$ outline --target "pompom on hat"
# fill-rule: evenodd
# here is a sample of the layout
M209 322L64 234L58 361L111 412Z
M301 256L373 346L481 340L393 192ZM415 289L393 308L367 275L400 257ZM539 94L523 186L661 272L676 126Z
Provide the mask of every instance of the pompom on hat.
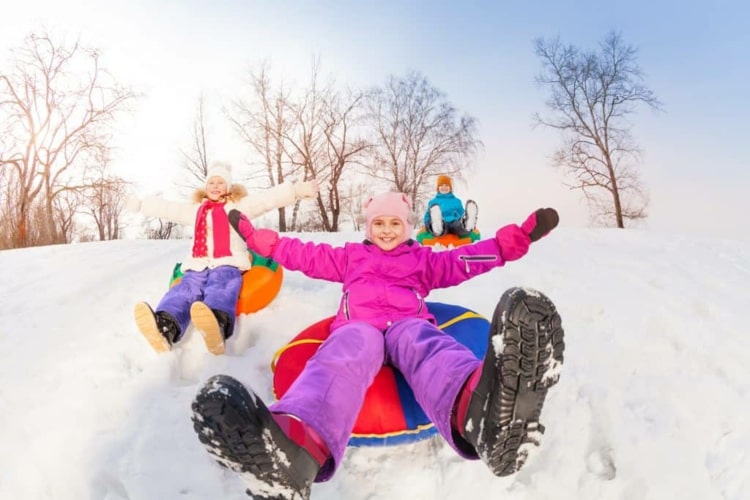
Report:
M371 239L371 226L374 219L381 216L389 216L398 218L404 226L405 230L405 240L411 238L413 230L409 221L409 217L412 205L408 196L402 193L392 192L387 192L370 198L364 202L366 221L366 227L365 234L367 239Z
M451 191L453 191L453 187L451 178L449 176L445 175L440 175L437 177L436 190L441 185L446 184L450 187Z
M230 164L223 162L215 162L210 165L208 170L206 178L206 182L213 177L219 177L223 179L226 183L228 188L233 185L231 172L232 170Z

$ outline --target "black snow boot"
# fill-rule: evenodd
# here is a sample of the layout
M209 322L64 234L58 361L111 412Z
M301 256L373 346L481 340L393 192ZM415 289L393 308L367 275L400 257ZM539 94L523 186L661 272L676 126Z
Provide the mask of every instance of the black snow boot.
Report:
M134 319L139 330L156 352L166 352L171 350L173 344L177 342L181 336L181 330L174 317L165 312L154 312L146 302L140 302L135 305L134 312Z
M309 500L311 485L320 468L318 462L302 447L287 437L259 397L247 389L236 379L223 375L218 375L209 379L197 395L192 405L194 430L210 455L221 465L239 474L248 487L247 494L255 499L270 500Z
M233 329L233 321L227 313L218 310L212 309L203 302L196 302L192 304L190 312L192 322L196 328L202 335L207 348L210 352L217 355L225 353L225 340L230 337Z
M474 449L495 475L504 476L517 472L525 463L531 450L540 445L544 427L540 422L540 416L548 389L559 380L559 371L563 363L564 335L560 318L553 303L544 295L531 289L513 288L504 293L493 315L487 352L476 385L472 390L464 420L458 419L459 433ZM502 353L495 351L502 342Z

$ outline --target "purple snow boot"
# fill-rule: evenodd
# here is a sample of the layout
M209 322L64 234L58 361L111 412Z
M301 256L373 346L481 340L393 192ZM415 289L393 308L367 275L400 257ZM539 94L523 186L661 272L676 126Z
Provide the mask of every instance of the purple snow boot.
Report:
M271 413L258 396L247 389L238 381L226 375L217 375L209 379L197 395L192 405L194 430L210 455L221 465L239 474L248 487L247 494L258 500L309 500L311 485L327 456L325 445L321 454L314 452L321 450L312 442L313 453L285 433L277 418L287 425L289 419Z
M553 303L544 295L531 289L511 288L503 294L493 315L487 352L483 364L468 379L457 399L454 416L454 426L462 438L471 445L496 476L510 475L521 469L532 450L540 445L544 427L540 422L540 416L548 389L559 380L559 371L563 362L564 336L560 318Z

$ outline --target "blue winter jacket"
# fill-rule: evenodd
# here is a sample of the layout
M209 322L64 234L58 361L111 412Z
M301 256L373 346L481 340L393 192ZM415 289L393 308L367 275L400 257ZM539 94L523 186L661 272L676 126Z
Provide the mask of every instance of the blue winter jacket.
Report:
M439 205L441 209L443 219L447 224L461 219L464 215L464 209L462 201L451 192L446 194L438 193L428 204L427 209L423 221L425 225L428 225L430 221L429 213L430 209L433 205Z

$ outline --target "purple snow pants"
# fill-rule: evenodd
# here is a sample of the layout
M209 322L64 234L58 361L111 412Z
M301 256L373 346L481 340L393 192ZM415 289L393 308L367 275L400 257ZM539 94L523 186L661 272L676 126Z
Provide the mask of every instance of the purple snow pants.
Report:
M190 323L190 306L197 301L202 301L210 308L225 312L234 320L237 301L242 283L242 273L238 268L231 266L221 266L213 269L205 269L201 271L186 271L178 284L169 289L157 306L156 311L165 311L174 317L180 326L181 335L183 335ZM233 331L230 327L229 332Z
M367 391L378 372L386 361L401 372L413 391L418 402L439 432L460 455L472 459L456 447L452 436L450 420L454 403L462 386L469 376L481 363L470 350L426 320L413 318L396 322L383 333L365 322L348 323L334 331L309 360L304 370L281 399L268 408L275 413L288 413L298 417L317 432L331 451L332 457L319 472L315 481L322 482L331 478L340 463Z

